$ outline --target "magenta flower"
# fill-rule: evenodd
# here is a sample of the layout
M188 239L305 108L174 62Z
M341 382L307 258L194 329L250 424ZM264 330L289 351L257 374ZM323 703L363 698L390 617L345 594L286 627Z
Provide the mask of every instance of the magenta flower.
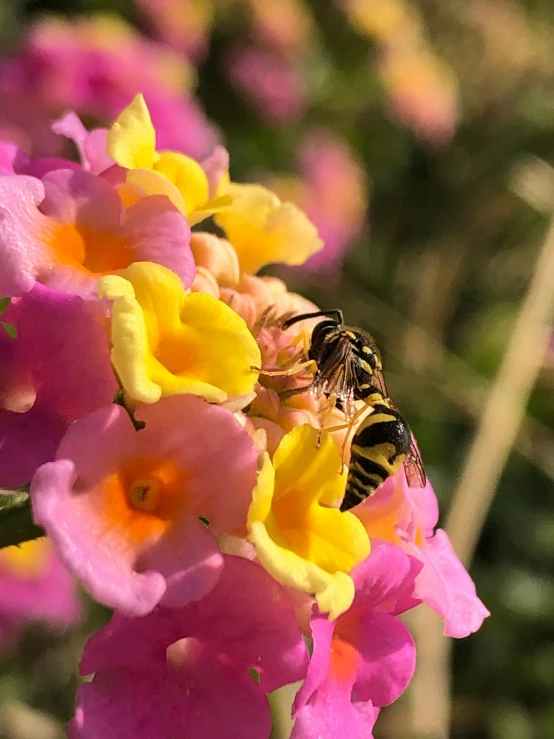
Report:
M110 623L91 638L85 649L81 667L81 674L96 673L92 682L81 685L78 694L76 716L69 728L70 739L103 739L108 736L123 739L168 739L175 737L200 737L204 739L268 739L271 728L271 718L266 693L305 676L307 653L290 601L284 590L258 565L240 557L226 556L223 573L212 591L200 602L175 610L157 609L143 619L128 619L115 615ZM252 667L259 676L259 685L248 672Z
M33 621L43 621L55 627L69 627L80 619L81 611L74 580L55 555L50 542L46 539L38 539L21 545L0 550L0 645L20 630L24 625Z
M321 739L325 737L346 736L350 739L369 739L379 708L395 701L407 687L415 668L415 647L411 635L397 616L419 603L413 596L415 578L421 567L420 563L407 555L399 548L384 542L372 541L372 551L369 557L352 571L352 575L356 588L356 596L350 609L333 623L316 611L311 621L313 652L306 679L297 696L293 709L296 720L291 739Z
M440 529L433 533L438 521L438 503L430 481L423 489L409 488L404 472L401 468L397 475L388 479L374 495L355 509L355 513L362 522L371 538L375 537L392 542L423 563L423 567L416 580L415 595L444 618L444 635L461 638L478 630L489 612L477 596L475 585L453 550L446 532Z
M54 461L39 468L32 482L31 495L35 520L48 531L64 564L80 579L95 599L128 615L145 615L159 603L173 608L200 599L212 589L221 573L223 558L215 537L245 525L256 473L256 451L250 438L231 412L192 396L183 395L163 399L156 404L140 408L135 417L147 425L143 430L136 431L126 411L118 405L107 406L73 424L63 438Z
M69 425L77 419L111 402L118 388L111 365L107 340L102 330L88 312L81 298L60 293L38 284L22 298L14 299L2 316L2 320L12 324L18 333L14 340L0 326L0 485L15 488L29 482L37 467L54 458L57 446Z
M45 174L42 180L27 176L0 176L0 257L3 267L0 277L0 294L11 296L23 295L38 280L56 289L80 295L86 299L96 300L98 279L105 274L120 271L135 261L150 261L160 263L177 273L187 288L191 285L195 275L194 261L190 247L190 228L186 220L164 196L145 197L125 211L116 187L102 178L78 169L56 169Z

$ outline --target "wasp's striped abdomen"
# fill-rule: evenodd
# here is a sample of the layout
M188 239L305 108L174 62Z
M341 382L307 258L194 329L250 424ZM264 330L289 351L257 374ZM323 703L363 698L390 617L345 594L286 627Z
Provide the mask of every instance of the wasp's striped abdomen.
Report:
M411 441L411 434L407 423L401 414L395 409L391 408L382 400L373 405L374 411L363 420L352 440L350 464L345 494L340 511L345 511L357 505L371 494L390 476L394 475L403 463L410 451Z

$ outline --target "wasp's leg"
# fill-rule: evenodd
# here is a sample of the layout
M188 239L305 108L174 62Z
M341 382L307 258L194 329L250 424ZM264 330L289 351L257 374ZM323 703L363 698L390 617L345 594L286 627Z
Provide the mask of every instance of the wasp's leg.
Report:
M347 433L346 433L341 446L341 469L340 473L343 474L345 453L347 442L357 423L368 409L368 405L365 405L358 409L353 417L349 422L342 424L330 427L326 429L330 433L347 429Z
M297 373L305 368L311 367L314 371L318 368L314 360L308 360L288 369L271 371L260 368L251 365L251 369L257 371L261 374L265 376L289 376Z

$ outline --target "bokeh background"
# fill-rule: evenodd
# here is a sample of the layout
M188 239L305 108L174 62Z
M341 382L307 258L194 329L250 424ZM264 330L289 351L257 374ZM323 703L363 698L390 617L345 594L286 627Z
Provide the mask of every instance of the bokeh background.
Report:
M104 0L0 0L0 134L36 154L57 155L62 143L49 129L51 119L73 108L89 126L108 123L139 90L144 91L160 135L160 145L202 158L220 141L230 150L233 180L259 179L306 209L326 241L325 251L302 268L272 271L325 308L342 307L348 322L371 330L383 351L390 393L410 421L442 507L442 521L471 570L481 597L492 613L478 634L449 646L433 617L418 614L412 623L419 645L419 665L412 691L394 707L384 710L375 736L381 739L424 737L463 739L546 739L554 736L554 345L551 339L554 237L548 235L554 199L554 5L550 0ZM72 713L76 667L84 639L107 615L83 598L85 616L80 625L63 632L38 624L17 628L18 638L1 639L3 623L0 613L0 738L5 739L57 739L61 725Z

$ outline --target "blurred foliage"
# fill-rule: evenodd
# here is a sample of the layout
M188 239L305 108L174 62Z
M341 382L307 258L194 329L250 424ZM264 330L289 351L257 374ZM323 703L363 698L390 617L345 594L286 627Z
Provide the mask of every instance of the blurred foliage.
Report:
M514 170L531 154L554 164L554 5L548 0L406 0L405 9L416 13L429 51L451 67L458 85L460 113L454 137L436 142L427 140L391 114L389 92L378 66L383 54L382 39L366 37L350 24L336 1L310 0L309 6L316 30L300 62L310 101L303 117L271 124L261 118L253 105L228 82L225 59L229 46L252 37L247 15L223 2L211 33L209 54L199 66L198 95L209 117L224 131L236 180L264 171L293 171L298 141L309 125L324 124L346 138L356 149L371 180L369 232L349 253L341 275L322 276L286 271L287 281L325 307L341 306L349 322L372 330L383 350L392 394L411 422L444 513L462 466L488 384L494 377L530 276L548 220L514 193ZM541 739L554 735L554 520L552 510L554 463L554 361L548 357L533 395L523 432L504 471L472 571L481 597L493 614L479 633L454 646L454 739ZM72 711L66 702L60 706L54 696L75 686L63 656L76 663L81 633L69 644L33 632L3 664L0 699L12 690L36 706L66 718ZM5 2L0 5L0 31L5 49L15 47L18 34L34 15L47 11L70 13L104 9L120 12L146 32L147 23L130 0L32 1ZM55 679L52 665L45 670L35 661L37 640L62 669Z

